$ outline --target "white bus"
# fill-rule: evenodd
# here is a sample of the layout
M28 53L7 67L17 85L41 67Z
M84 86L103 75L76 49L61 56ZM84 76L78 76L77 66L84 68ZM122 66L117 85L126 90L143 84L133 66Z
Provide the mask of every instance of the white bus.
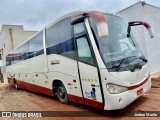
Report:
M71 101L101 109L107 110L122 109L131 103L145 93L151 88L151 83L148 64L146 59L140 49L131 31L132 26L142 25L146 27L151 37L154 37L150 26L148 23L139 21L128 22L124 19L118 16L112 14L95 11L89 12L77 12L66 15L57 20L38 33L7 55L6 60L6 66L9 83L17 89L20 88L52 96L57 96L61 103L67 103Z

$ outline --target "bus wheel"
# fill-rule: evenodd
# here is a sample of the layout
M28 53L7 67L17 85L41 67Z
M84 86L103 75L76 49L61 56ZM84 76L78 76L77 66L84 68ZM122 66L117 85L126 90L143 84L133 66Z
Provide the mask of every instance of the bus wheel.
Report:
M14 81L14 87L17 91L19 89L18 86L17 82L16 81L15 79Z
M57 93L56 91L59 101L66 104L68 103L68 97L67 92L64 85L62 83L57 89Z

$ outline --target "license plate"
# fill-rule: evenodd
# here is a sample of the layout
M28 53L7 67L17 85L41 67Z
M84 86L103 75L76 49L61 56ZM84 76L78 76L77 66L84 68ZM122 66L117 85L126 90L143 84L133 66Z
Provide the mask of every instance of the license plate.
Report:
M137 91L137 96L141 95L143 92L143 88L141 88L141 89Z

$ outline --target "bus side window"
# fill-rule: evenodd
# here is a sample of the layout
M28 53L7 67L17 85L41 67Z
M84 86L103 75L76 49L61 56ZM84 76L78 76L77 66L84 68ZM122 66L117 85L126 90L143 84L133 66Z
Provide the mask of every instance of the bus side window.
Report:
M30 58L34 58L32 57L38 56L44 54L43 43L43 32L41 32L39 33L32 38L31 39L30 41L29 39L29 48L28 57Z
M29 43L27 42L25 43L20 47L16 50L16 54L19 55L19 62L22 61L29 59L28 58L28 54L27 56L29 48L27 47L29 47Z
M74 27L74 35L77 35L86 31L84 25L84 23L77 23L79 24L75 24Z
M70 18L65 18L65 19L60 21L53 25L49 28L46 31L46 49L47 55L52 54L56 54L72 59L76 59L75 55L75 51L74 40L72 34L72 27L70 23Z
M89 64L94 65L93 56L91 52L90 47L88 43L87 37L85 36L86 35L82 36L76 39L77 43L78 54L79 60L85 63Z

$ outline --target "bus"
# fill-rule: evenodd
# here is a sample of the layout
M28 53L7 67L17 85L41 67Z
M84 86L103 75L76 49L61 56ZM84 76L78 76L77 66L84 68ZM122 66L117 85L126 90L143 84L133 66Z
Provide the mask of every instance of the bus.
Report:
M148 31L151 38L154 37L151 27L148 23L141 21L133 21L129 22L119 16L116 15L98 11L80 11L78 12L74 12L63 16L55 21L33 36L11 52L6 57L6 69L10 85L17 89L24 89L51 96L57 96L60 102L67 104L70 101L86 105L105 110L123 109L135 100L151 89L151 82L148 62L140 48L132 32L132 27L140 25L144 26Z

